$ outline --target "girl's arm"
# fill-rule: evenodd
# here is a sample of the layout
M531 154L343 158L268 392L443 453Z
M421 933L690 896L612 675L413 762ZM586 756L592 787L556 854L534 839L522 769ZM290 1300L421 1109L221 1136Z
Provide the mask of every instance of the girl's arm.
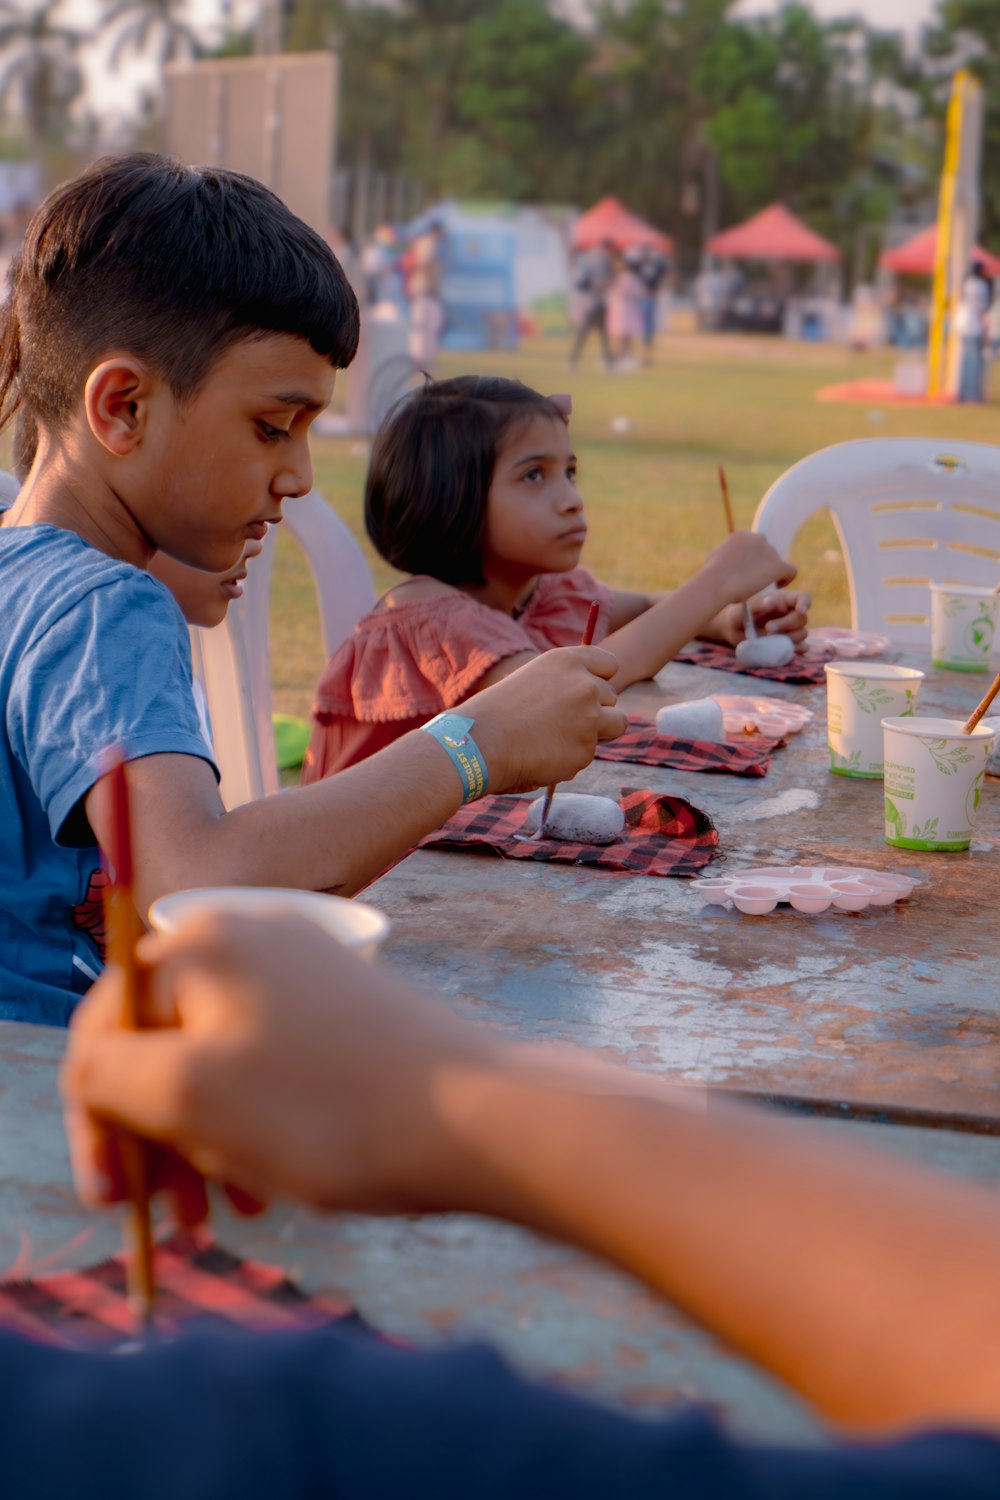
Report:
M641 610L643 596L625 595L612 614L612 631L602 644L617 657L619 668L612 685L620 692L632 683L650 678L664 667L688 641L712 626L728 606L739 603L773 583L786 584L795 576L796 568L781 557L761 533L736 532L710 554L700 571L676 590ZM617 617L626 617L623 624L616 624Z
M788 634L796 645L805 639L808 627L808 610L812 600L807 593L787 590L772 590L750 602L757 630L762 632L771 621L775 633ZM735 646L746 637L744 609L742 604L729 604L697 633L699 639ZM613 632L669 597L669 594L643 594L615 590L613 597L610 631Z

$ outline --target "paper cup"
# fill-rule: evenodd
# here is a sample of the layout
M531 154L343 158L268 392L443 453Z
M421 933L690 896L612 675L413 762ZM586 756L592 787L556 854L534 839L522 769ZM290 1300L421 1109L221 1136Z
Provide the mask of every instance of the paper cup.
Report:
M1000 596L987 588L958 585L931 584L932 663L937 667L968 672L983 672L987 670L997 628L1000 623Z
M252 887L216 887L179 891L159 898L149 909L149 923L156 931L167 934L176 932L187 919L199 912L235 914L255 917L298 915L320 926L335 940L366 958L373 958L388 932L389 920L381 911L367 904L327 894L284 888Z
M897 717L884 719L885 841L893 846L928 851L966 850L971 840L985 774L987 755L995 735L980 722L969 736L962 733L961 719Z
M925 674L918 669L878 663L839 662L826 665L828 742L831 772L845 776L878 779L883 776L883 742L882 719L888 715L904 717L915 714L918 693Z

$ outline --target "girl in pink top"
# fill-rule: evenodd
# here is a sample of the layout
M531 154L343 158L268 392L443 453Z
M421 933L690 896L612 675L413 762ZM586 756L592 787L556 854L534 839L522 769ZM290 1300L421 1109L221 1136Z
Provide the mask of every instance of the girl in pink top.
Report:
M796 572L759 533L737 532L708 556L700 572L669 596L650 596L611 590L578 565L587 530L568 430L569 398L543 396L515 380L469 376L427 384L392 411L374 439L366 487L366 527L375 547L389 563L413 576L388 591L328 662L320 681L313 710L314 728L302 778L312 782L354 763L513 671L543 650L579 644L592 599L601 603L595 641L614 653L619 663L614 689L653 676L696 634L735 645L743 636L742 602L776 581L779 589L753 605L759 628L805 637L807 597L782 591Z

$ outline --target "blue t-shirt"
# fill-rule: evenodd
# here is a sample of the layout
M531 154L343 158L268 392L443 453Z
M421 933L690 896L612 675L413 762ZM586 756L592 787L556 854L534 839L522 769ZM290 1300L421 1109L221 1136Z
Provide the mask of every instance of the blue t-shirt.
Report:
M182 753L209 759L192 696L190 651L186 624L169 590L146 573L97 551L75 534L50 525L0 528L0 698L4 727L0 740L0 1019L66 1024L76 1002L101 970L101 956L91 930L100 923L99 853L81 802L98 777L101 752L118 744L129 760L160 753Z
M705 1415L693 1410L659 1420L638 1419L518 1378L489 1350L471 1348L425 1353L385 1344L351 1324L309 1333L188 1337L129 1356L77 1354L0 1337L0 1492L6 1500L71 1495L77 1500L232 1500L611 1500L994 1500L1000 1492L1000 1440L972 1433L930 1433L887 1444L793 1451L735 1444Z

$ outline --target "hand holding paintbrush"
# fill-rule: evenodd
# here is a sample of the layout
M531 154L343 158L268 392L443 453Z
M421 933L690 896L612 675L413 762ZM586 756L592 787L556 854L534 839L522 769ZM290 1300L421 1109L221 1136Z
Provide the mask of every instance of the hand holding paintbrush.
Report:
M105 890L105 916L108 964L118 968L122 977L122 1025L127 1029L141 1029L146 1020L145 1009L146 970L136 957L136 944L144 931L135 906L130 808L124 758L117 749L106 755L102 774L107 778L111 809L109 846L107 856L109 880ZM130 1201L129 1214L132 1254L126 1258L129 1299L142 1330L151 1325L155 1292L147 1147L135 1137L124 1133L119 1138L121 1159Z
M746 638L736 646L736 655L741 664L747 667L764 667L784 665L791 660L795 650L794 645L786 634L758 636L750 603L746 600L743 605L745 634ZM736 530L725 470L719 463L718 474L721 494L726 516L728 532L732 536Z

